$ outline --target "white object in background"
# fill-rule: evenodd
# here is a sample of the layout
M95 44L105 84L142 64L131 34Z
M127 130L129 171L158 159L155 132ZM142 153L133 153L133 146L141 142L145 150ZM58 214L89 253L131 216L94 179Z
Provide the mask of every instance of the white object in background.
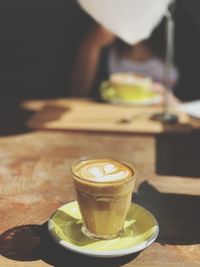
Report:
M103 26L126 42L130 44L134 44L144 39L148 38L153 30L159 23L165 14L169 5L172 0L78 0L83 9L99 23Z
M189 115L194 117L200 119L200 100L194 100L196 101L187 102L189 103L180 104L180 106L178 108L182 111L183 111Z

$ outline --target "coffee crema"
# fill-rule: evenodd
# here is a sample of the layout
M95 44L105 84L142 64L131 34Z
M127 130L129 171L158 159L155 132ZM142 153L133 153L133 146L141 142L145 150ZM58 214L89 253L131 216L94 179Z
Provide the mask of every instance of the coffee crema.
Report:
M132 177L134 173L133 172L128 166L120 163L120 162L108 159L93 159L89 160L83 161L76 165L75 169L73 170L76 175L81 178L89 181L100 182L112 182L125 179Z

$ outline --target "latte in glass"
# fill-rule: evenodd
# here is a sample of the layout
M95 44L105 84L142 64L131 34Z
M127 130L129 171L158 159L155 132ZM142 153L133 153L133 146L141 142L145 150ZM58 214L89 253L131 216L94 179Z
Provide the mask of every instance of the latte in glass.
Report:
M83 231L87 236L99 239L111 239L117 237L123 230L124 223L131 203L132 193L134 188L135 176L135 170L131 165L111 159L80 159L72 164L71 169L73 175L77 196L78 203L83 220Z

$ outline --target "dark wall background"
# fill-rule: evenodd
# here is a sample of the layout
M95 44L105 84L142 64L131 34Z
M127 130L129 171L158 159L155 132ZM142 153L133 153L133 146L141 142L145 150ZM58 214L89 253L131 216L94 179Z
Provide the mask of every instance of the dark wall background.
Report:
M21 97L51 97L67 95L67 76L74 53L84 31L87 26L87 21L82 21L83 13L74 0L0 0L0 95L13 95Z
M175 19L176 24L175 45L175 55L176 63L180 72L180 79L177 87L175 92L178 97L184 100L189 100L200 99L200 0L178 0L177 2Z

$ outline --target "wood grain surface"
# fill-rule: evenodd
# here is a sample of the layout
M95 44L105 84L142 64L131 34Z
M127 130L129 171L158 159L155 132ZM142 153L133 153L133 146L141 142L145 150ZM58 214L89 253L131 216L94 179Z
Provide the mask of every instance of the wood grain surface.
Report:
M200 162L199 158L200 144L200 133L196 132L184 135L144 135L78 132L39 131L5 136L0 138L0 262L0 267L33 267L54 266L63 267L67 266L108 267L130 266L145 267L191 267L200 266L200 215L199 211L200 203ZM70 162L84 155L102 157L117 158L134 164L138 170L137 181L133 201L143 206L152 212L158 220L160 227L160 232L156 242L146 249L138 253L123 257L111 259L97 259L72 253L58 246L50 237L47 230L47 222L52 213L61 205L75 199L76 195L69 170Z
M153 106L129 105L114 105L103 103L98 103L94 101L85 99L86 100L68 99L61 99L59 100L50 101L39 110L28 122L28 126L32 129L49 129L72 130L77 130L107 132L141 133L150 133L154 134L159 133L175 133L192 132L192 128L200 128L200 123L193 123L193 119L184 113L179 111L177 109L173 108L172 112L177 115L178 119L177 123L170 124L161 122L153 119L154 115L163 112L163 107L158 105Z
M200 174L198 153L200 148L200 139L198 135L188 136L162 136L156 137L150 136L116 135L100 134L44 132L37 132L16 136L0 138L0 156L1 160L0 169L0 229L1 233L0 244L1 253L0 266L108 266L200 266L200 236L199 232L200 218L199 212L200 200L199 196L200 190ZM71 161L83 155L117 157L135 164L138 169L137 183L133 200L149 209L157 218L160 225L160 233L156 242L148 248L139 253L120 258L104 260L91 258L73 254L57 246L49 237L46 224L50 215L62 204L75 199L75 193L68 167Z

